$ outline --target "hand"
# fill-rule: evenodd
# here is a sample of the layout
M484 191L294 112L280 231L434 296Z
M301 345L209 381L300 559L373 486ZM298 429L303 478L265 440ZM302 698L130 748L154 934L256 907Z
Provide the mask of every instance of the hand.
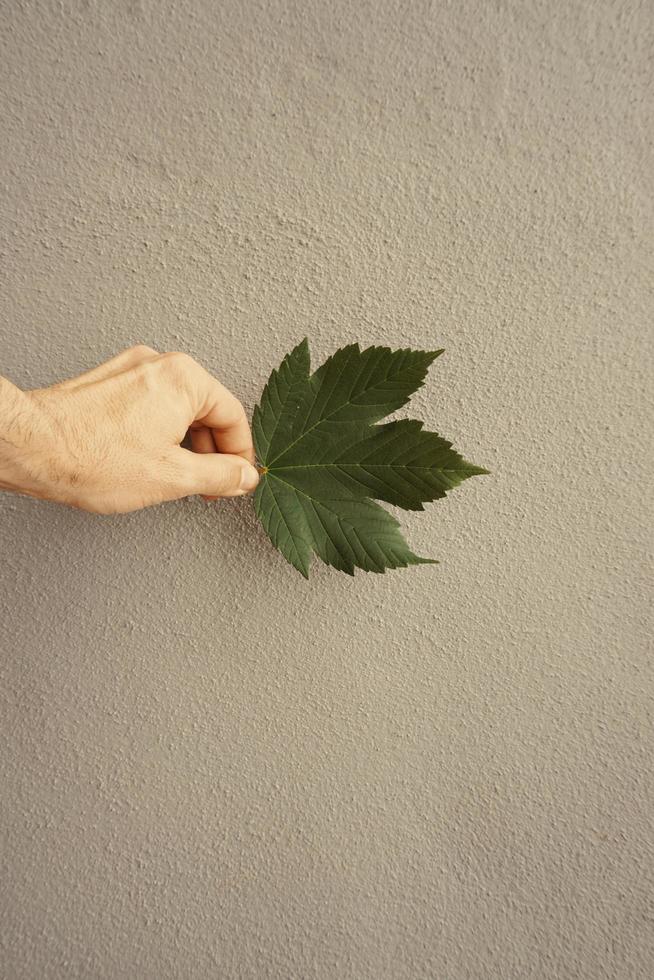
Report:
M81 376L50 387L24 392L0 377L0 487L102 514L125 512L198 493L209 499L241 495L254 489L258 482L251 433L243 407L238 400L191 357L182 353L160 354L148 347L136 346ZM180 446L189 428L193 452Z

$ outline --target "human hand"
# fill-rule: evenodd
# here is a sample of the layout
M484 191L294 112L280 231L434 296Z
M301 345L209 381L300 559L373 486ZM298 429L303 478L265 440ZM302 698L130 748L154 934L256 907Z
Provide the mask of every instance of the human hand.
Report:
M102 514L125 512L199 493L207 499L242 495L254 489L259 481L249 423L241 403L189 355L181 353L160 354L147 346L137 346L125 351L91 371L51 387L24 392L0 377L0 487ZM180 446L189 428L192 451Z

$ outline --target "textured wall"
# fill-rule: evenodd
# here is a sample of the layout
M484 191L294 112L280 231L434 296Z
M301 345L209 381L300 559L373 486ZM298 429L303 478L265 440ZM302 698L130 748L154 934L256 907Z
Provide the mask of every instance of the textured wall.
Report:
M652 782L652 670L647 654L645 344L652 311L652 5L645 2L287 2L99 0L32 3L4 0L1 21L0 371L23 387L37 387L80 371L136 342L190 351L252 407L270 370L306 332L316 361L349 340L447 348L413 410L492 474L404 522L416 550L441 558L440 566L351 579L317 565L308 585L270 548L246 500L209 505L195 499L123 517L101 518L1 494L0 974L4 980L196 980L219 977L340 980L642 978L654 976Z

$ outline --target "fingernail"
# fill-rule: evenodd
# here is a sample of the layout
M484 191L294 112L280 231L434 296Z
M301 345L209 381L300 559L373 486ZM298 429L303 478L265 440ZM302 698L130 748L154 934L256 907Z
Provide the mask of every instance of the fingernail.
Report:
M245 492L251 491L255 489L259 482L259 475L255 467L247 463L242 469L240 484L240 489Z

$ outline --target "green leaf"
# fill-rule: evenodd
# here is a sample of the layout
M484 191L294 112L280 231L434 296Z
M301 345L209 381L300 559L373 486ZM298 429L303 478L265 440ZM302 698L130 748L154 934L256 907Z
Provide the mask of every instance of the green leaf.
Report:
M353 575L355 566L371 572L432 562L413 553L403 538L397 521L373 500L383 500L405 509L422 510L424 502L437 499L469 477L488 472L465 461L443 437L423 429L421 421L403 420L380 425L373 424L406 403L413 392L422 385L429 366L442 351L417 351L372 347L362 351L356 344L340 349L311 376L308 343L305 339L285 358L278 370L273 372L254 413L253 430L256 450L263 474L254 498L256 512L274 545L307 578L313 551L327 564Z
M487 472L468 463L451 448L451 444L435 433L423 430L421 421L403 420L382 425L363 428L357 423L329 431L329 423L315 429L310 440L305 440L281 456L274 465L273 472L292 486L313 497L339 496L345 491L348 496L374 498L411 510L423 510L423 502L438 499L469 477Z
M306 337L294 350L285 357L279 369L273 371L263 392L260 403L255 407L253 415L253 435L258 457L262 462L287 444L289 427L299 404L299 398L309 381L310 362L308 341Z
M297 447L302 453L302 444L317 428L329 423L362 422L371 424L403 406L422 384L430 365L443 351L416 351L405 349L395 351L382 347L371 347L361 351L356 343L336 351L312 376L308 378L308 343L305 339L289 356L292 360L285 370L286 385L281 388L287 393L286 409L277 431L284 429L286 442L282 445L279 438L257 450L264 465L271 467L280 456ZM273 381L272 398L276 398L279 384L273 373L261 399L270 405L268 391ZM302 359L302 369L295 367L298 357ZM300 369L306 370L306 375L301 376ZM284 371L285 359L279 371Z

